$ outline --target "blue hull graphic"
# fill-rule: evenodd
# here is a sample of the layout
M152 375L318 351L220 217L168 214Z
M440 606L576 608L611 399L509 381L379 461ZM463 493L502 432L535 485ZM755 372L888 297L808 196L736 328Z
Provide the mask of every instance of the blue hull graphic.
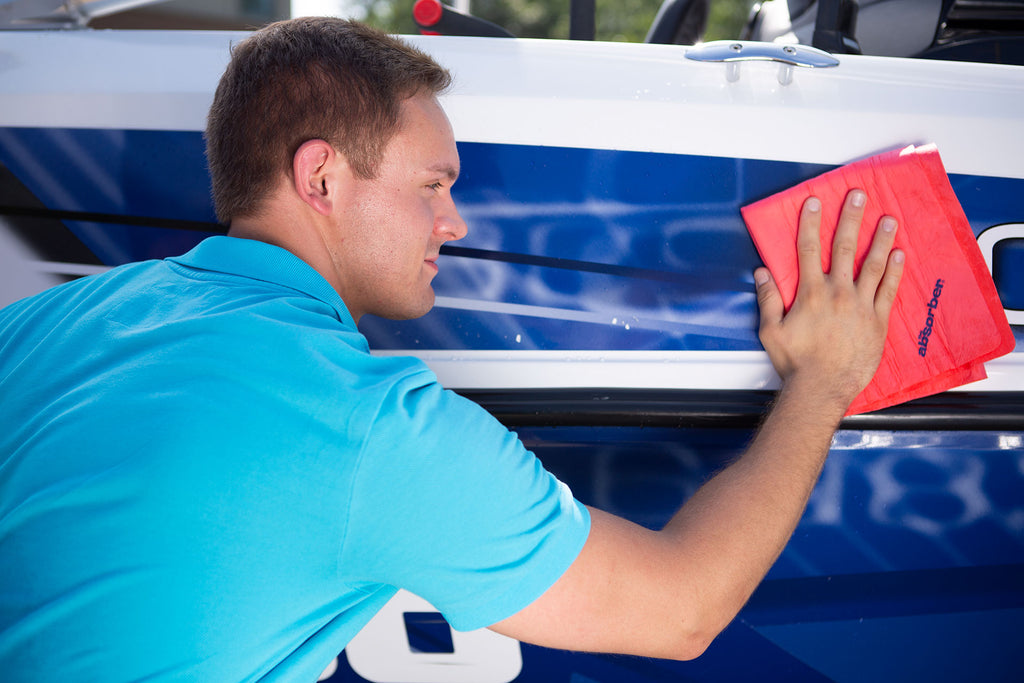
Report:
M375 349L506 350L759 350L751 271L760 262L740 217L739 207L827 170L829 166L774 161L650 153L474 143L459 144L465 171L454 192L471 231L464 240L447 246L435 287L440 305L423 319L398 323L368 317L362 327ZM106 265L178 254L215 231L200 134L186 132L26 129L0 129L0 159L47 208L116 216L137 224L65 221L73 233ZM976 233L997 225L1018 222L1024 214L1024 180L975 176L952 176L953 186ZM996 281L1007 308L1024 308L1024 281L1017 266L1023 251L1013 240L997 253ZM178 220L185 229L153 226ZM69 161L57 166L46 161L60 155Z
M905 682L912 681L1018 681L1024 666L1024 497L1024 474L1021 469L1024 432L893 432L847 430L840 432L804 518L774 568L733 623L698 661L677 663L618 656L581 655L522 645L522 672L515 680L607 683L669 681ZM566 481L579 498L651 527L659 527L708 475L742 450L750 434L743 430L606 429L526 428L518 431L549 468ZM342 657L332 681L362 681Z

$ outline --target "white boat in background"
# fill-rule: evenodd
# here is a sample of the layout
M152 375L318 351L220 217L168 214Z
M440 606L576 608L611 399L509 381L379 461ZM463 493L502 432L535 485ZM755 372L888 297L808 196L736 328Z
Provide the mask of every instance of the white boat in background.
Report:
M843 163L906 145L935 143L992 272L1018 342L1015 352L988 365L989 379L940 396L846 420L802 526L746 609L701 660L669 663L559 653L477 634L467 639L430 620L415 625L401 615L432 611L405 594L341 656L324 680L433 681L888 680L1013 680L1024 667L1019 633L1024 622L1024 174L1024 66L827 52L796 43L741 40L688 46L450 36L409 37L455 74L455 87L443 98L458 139L464 173L453 190L471 234L444 250L435 310L420 320L396 323L367 317L361 326L377 353L415 354L427 360L444 384L477 400L513 428L583 500L655 526L711 471L741 449L775 385L773 372L757 340L752 271L759 261L738 208ZM30 29L0 30L0 305L63 281L131 261L178 254L218 231L208 192L201 131L215 86L240 33ZM799 40L797 27L764 37Z

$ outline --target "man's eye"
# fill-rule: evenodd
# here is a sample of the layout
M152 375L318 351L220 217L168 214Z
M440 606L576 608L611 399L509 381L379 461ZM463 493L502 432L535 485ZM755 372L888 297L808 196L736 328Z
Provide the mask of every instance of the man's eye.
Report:
M429 185L428 186L430 189L435 191L439 190L443 188L443 184L440 182L436 182Z

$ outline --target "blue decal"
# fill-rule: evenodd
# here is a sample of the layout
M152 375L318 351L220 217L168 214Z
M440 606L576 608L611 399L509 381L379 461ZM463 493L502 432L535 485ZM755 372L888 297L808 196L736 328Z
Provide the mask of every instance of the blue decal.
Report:
M471 231L465 239L445 247L434 286L440 305L422 319L397 322L366 317L361 326L374 349L604 350L757 350L756 307L751 272L760 262L740 216L740 207L830 169L825 165L685 155L460 142L463 174L453 192ZM0 128L0 159L48 208L138 218L138 226L67 220L70 230L107 265L181 253L216 230L200 133L182 132ZM955 175L950 179L976 233L992 225L1024 220L1024 180ZM1000 245L999 292L1014 302L1024 299L1024 280L1015 266L1020 248ZM146 218L210 223L210 232L148 225Z
M519 683L702 681L716 682L785 681L806 682L1017 681L1024 666L1024 454L1024 432L886 432L841 430L800 525L775 566L736 619L697 661L675 662L632 657L577 654L524 645ZM538 427L518 429L519 435L551 471L568 484L579 499L652 528L660 528L708 477L744 450L751 434L746 430L601 427ZM362 681L341 656L339 669L329 681Z
M997 243L993 251L993 278L1000 298L1006 309L1024 310L1024 250L1024 238L1002 240Z

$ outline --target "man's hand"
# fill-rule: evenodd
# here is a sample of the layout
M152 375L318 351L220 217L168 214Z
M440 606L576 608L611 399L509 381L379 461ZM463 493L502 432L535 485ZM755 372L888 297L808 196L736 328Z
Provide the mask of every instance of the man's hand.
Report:
M855 278L855 257L866 197L863 191L853 189L846 198L834 239L830 272L823 272L820 241L821 205L817 198L809 198L802 207L798 236L799 284L794 302L789 312L784 314L782 298L767 269L759 268L754 272L761 317L760 338L784 384L812 392L823 401L841 404L843 411L871 380L881 359L890 314L902 274L904 257L901 251L892 249L897 225L894 218L886 216L881 220L859 275Z

